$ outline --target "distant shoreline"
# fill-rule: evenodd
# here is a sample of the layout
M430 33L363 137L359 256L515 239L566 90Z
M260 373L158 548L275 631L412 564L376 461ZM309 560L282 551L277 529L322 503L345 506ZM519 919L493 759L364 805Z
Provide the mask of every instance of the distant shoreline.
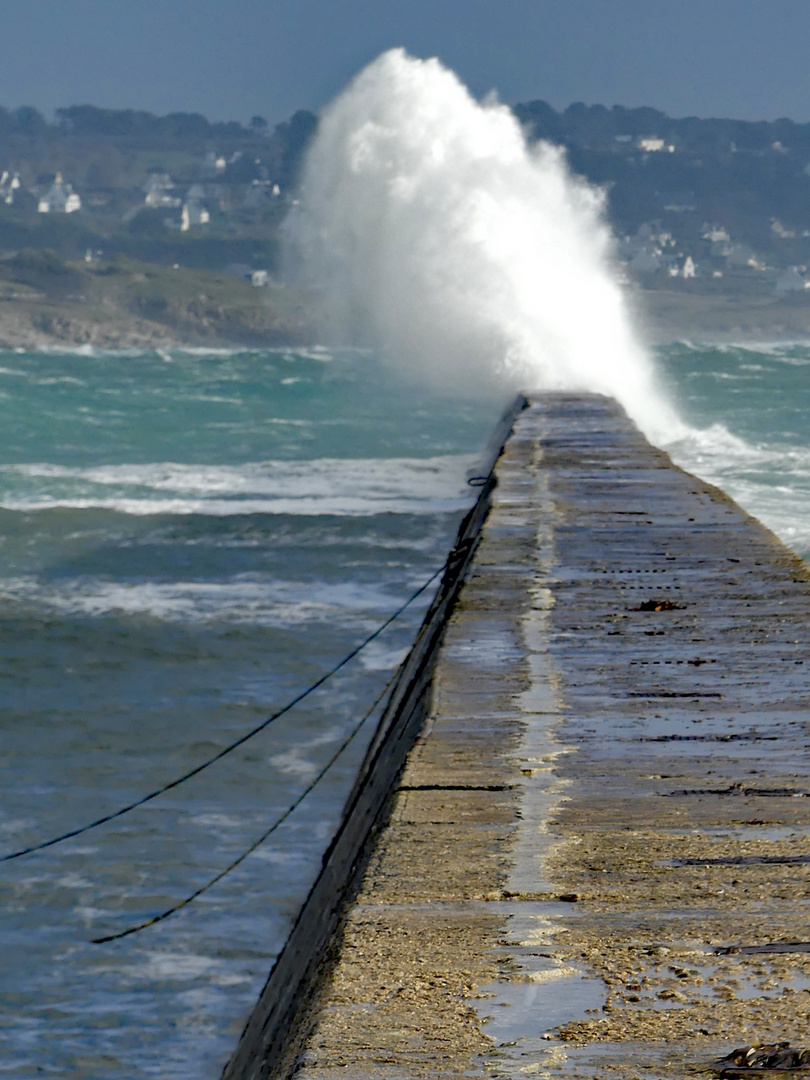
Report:
M130 350L181 347L242 348L280 348L308 344L314 337L305 299L276 285L261 290L211 274L148 268L149 264L127 263L116 275L117 294L103 280L83 283L97 288L86 297L64 298L22 291L12 284L0 290L0 349L34 351L87 346L104 350ZM629 286L626 293L634 324L643 342L651 346L682 340L704 343L744 343L759 344L810 340L810 296L803 294L779 298L767 295L750 296ZM162 298L167 276L176 294L168 307ZM153 280L154 291L134 293L146 276ZM149 304L159 306L159 317L150 318Z
M160 348L195 347L228 348L275 348L308 343L310 337L299 328L264 328L247 325L236 328L232 326L224 334L203 325L175 327L136 317L127 318L119 315L109 321L84 312L80 308L48 305L21 312L8 310L9 305L0 305L0 349L34 351L86 346L104 350L150 350Z
M636 288L628 291L629 304L637 327L644 342L650 345L658 345L680 340L690 340L706 344L735 343L759 344L810 340L810 304L803 293L796 297L778 298L774 296L741 296L658 289L653 290Z
M302 295L275 282L257 288L236 276L125 259L105 263L63 262L52 252L27 251L0 262L0 348L29 350L87 346L103 349L147 349L176 346L269 348L303 343L311 338L306 316L306 300Z

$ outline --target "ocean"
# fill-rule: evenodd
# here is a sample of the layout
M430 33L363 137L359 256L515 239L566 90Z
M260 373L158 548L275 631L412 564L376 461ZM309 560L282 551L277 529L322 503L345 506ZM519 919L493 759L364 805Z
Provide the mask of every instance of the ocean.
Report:
M440 567L474 491L468 484L509 393L469 400L405 382L369 351L316 349L294 351L0 352L0 693L0 855L81 825L158 787L221 750L331 668ZM0 1071L10 1077L61 1076L85 1080L218 1077L312 879L363 748L363 734L275 835L200 899L161 924L103 946L89 939L120 931L182 900L238 857L307 786L379 692L415 634L429 593L322 688L241 748L188 782L107 826L0 866ZM810 345L710 346L681 343L658 348L657 366L670 399L689 427L665 445L678 463L719 485L803 556L810 555Z

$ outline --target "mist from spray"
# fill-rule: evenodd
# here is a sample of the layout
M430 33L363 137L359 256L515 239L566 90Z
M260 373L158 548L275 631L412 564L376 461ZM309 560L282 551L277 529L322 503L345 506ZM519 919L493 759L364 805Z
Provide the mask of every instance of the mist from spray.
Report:
M458 393L505 393L511 390L562 389L599 391L616 397L645 432L658 441L675 437L680 423L658 387L650 360L635 338L620 287L610 266L612 234L604 221L604 194L571 174L561 150L543 142L529 148L513 113L493 100L477 103L455 75L435 60L416 60L399 49L384 53L359 74L326 111L304 167L297 211L289 220L288 233L301 274L320 302L320 331L334 343L371 345L406 375Z

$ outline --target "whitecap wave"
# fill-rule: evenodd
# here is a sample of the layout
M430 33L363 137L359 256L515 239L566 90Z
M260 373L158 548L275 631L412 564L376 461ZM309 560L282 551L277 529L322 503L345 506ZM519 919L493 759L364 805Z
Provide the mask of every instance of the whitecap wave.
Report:
M467 454L426 458L354 459L318 459L311 461L278 461L250 462L239 465L193 465L171 462L75 467L46 463L31 463L0 467L0 508L28 513L63 508L77 510L98 509L133 515L182 514L204 514L213 516L268 514L365 516L380 513L419 514L460 511L472 500L465 478L474 467L476 456Z
M61 615L95 617L112 615L150 617L166 622L195 624L227 622L285 629L310 624L351 626L363 630L373 630L403 599L389 594L383 586L352 582L332 583L320 581L280 581L255 575L240 575L225 581L167 581L125 582L90 576L55 582L29 576L1 579L0 600L20 604L32 603L40 610L49 610Z
M804 445L749 442L732 433L723 424L714 424L704 429L692 429L665 447L678 465L722 489L747 511L773 531L788 545L804 557L810 556L810 447Z

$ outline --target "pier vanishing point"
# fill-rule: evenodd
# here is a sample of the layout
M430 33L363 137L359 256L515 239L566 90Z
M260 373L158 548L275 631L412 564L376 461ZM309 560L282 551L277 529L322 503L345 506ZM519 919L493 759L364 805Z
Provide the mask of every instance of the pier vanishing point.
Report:
M294 1076L299 1080L408 1080L425 1077L666 1078L719 1074L718 1060L736 1047L785 1041L805 1047L810 1039L810 775L810 573L808 566L718 489L685 473L646 441L615 402L602 396L560 393L521 398L504 421L479 503L466 519L445 580L372 745L321 873L225 1071L228 1080Z

